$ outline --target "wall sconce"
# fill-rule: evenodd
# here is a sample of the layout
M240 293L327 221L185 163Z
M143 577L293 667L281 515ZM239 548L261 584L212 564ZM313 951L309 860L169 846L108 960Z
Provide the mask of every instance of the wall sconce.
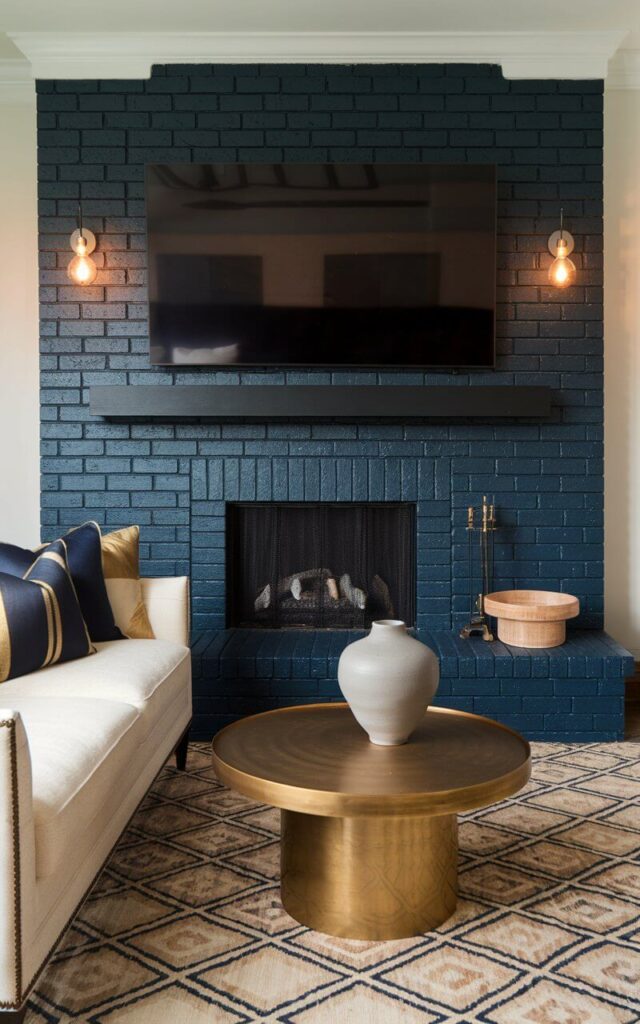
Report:
M575 283L576 275L576 266L569 258L570 253L574 250L575 244L573 237L570 232L563 229L563 209L560 213L560 229L553 232L548 238L548 247L551 254L555 257L549 267L548 278L550 284L559 289L564 289Z
M78 228L70 235L70 242L71 248L76 255L70 261L67 268L67 275L74 284L85 286L93 283L97 275L97 267L90 255L96 247L96 237L89 229L83 228L81 207L79 203L78 208Z

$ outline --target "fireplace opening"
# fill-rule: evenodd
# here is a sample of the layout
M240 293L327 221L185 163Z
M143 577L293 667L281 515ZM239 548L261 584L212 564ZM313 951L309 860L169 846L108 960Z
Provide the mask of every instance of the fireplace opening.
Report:
M228 503L227 508L227 626L235 627L338 629L366 628L377 618L397 618L415 626L416 528L415 505L408 503L253 503Z

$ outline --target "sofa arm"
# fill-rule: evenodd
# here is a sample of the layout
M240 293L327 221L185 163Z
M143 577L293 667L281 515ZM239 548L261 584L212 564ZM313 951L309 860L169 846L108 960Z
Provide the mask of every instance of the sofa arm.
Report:
M189 577L167 577L165 578L141 578L143 596L150 622L156 638L170 640L189 647L190 618L189 599Z
M0 709L0 1008L17 1008L21 1003L33 969L28 953L35 914L35 842L30 757L27 738L20 715L15 711Z

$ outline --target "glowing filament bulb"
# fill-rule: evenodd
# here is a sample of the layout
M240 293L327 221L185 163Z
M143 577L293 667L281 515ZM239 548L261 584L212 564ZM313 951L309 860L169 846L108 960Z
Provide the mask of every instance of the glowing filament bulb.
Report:
M69 263L67 269L67 275L74 284L84 286L92 284L95 280L97 275L97 266L89 254L93 249L96 243L91 244L83 232L80 230L72 235L71 243L73 250L76 254Z
M67 269L68 276L73 283L80 285L89 285L94 282L97 275L97 268L94 262L90 257L82 255L76 255L70 262Z
M549 268L548 277L550 284L559 289L564 289L575 283L576 275L576 267L569 257L569 239L573 248L573 240L571 236L565 237L563 227L562 210L561 212L560 229L559 233L554 233L549 240L549 247L553 255L555 243L555 256Z

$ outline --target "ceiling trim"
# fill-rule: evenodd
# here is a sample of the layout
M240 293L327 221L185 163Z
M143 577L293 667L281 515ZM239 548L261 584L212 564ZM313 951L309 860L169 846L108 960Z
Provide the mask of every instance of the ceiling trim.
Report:
M606 90L640 90L640 50L625 49L617 52L610 60L606 82Z
M15 105L24 103L35 102L35 88L34 77L29 64L26 60L15 58L11 59L0 59L0 105Z
M344 64L377 63L488 63L500 65L507 79L600 79L606 76L608 62L621 43L624 33L616 31L592 32L488 32L484 33L378 32L284 32L218 32L184 33L123 32L113 33L23 32L9 33L10 38L31 64L35 78L145 79L149 77L152 64L199 63L327 63Z

